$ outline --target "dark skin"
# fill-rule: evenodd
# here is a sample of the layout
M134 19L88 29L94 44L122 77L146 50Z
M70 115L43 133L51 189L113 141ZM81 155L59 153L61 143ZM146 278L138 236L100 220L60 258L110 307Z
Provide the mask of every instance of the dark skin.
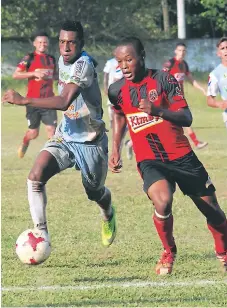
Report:
M132 44L127 44L129 45L118 46L115 51L115 56L123 73L125 78L135 83L140 82L147 74L144 61L145 56L144 52L138 55ZM171 212L173 199L173 193L170 184L167 180L163 179L151 185L148 190L148 195L153 203L156 210L160 215L165 216ZM150 102L144 99L139 102L139 110L140 110L154 116L160 116L164 119L172 122L180 126L190 126L192 121L191 111L187 108L183 108L176 111L165 110L155 106ZM109 168L113 173L117 173L121 172L122 162L121 163L120 148L122 139L126 125L126 119L124 113L114 113L113 120L113 138L112 153L109 159ZM215 193L212 193L212 195L199 197L195 196L189 196L201 212L206 216L216 216L218 221L217 224L223 222L225 218L223 211L219 207Z
M13 90L8 90L3 96L3 102L22 106L26 105L49 109L61 110L63 111L67 110L76 97L80 94L80 88L78 85L71 83L65 85L61 95L47 98L36 99L32 98L26 98L22 96L17 92ZM47 151L42 151L38 156L29 174L28 178L33 181L47 182L49 179L60 171L56 159ZM79 40L77 32L61 30L59 37L59 45L60 53L63 57L64 62L66 65L74 62L78 58L81 53L83 46L83 41Z

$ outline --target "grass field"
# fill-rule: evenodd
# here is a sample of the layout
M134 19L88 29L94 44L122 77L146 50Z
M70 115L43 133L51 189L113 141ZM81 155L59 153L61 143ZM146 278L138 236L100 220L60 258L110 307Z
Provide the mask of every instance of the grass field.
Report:
M38 266L26 266L20 263L15 254L15 241L21 232L32 226L27 200L26 179L35 157L45 141L45 131L41 128L40 137L32 143L24 159L18 160L16 151L22 139L27 124L24 118L25 111L23 107L4 105L2 111L2 307L76 307L80 306L119 307L126 306L143 307L169 307L173 306L188 307L227 307L227 277L221 273L219 264L214 257L213 242L203 217L190 200L177 190L174 197L175 238L178 245L178 255L173 274L167 277L157 277L154 272L154 267L162 249L151 219L153 210L151 204L142 190L142 182L136 170L135 160L128 161L123 151L124 168L121 174L108 174L107 185L112 191L117 211L117 223L118 231L116 239L112 246L106 249L101 246L100 217L98 208L86 199L78 171L70 169L56 176L47 184L48 198L47 212L52 243L52 254L46 262ZM194 116L193 126L200 139L210 142L208 147L196 152L206 167L216 187L219 202L227 214L227 133L222 121L221 112L207 107L205 100L199 92L186 85L186 95Z

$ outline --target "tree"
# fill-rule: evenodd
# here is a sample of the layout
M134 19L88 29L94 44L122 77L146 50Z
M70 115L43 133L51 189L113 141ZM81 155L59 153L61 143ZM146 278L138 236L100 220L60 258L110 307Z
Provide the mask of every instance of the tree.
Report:
M2 0L2 37L30 37L34 30L42 28L47 30L51 36L57 36L61 23L66 19L72 16L76 20L80 20L84 26L86 35L88 40L94 43L98 41L115 41L120 37L128 35L132 35L139 36L143 39L157 38L164 36L162 28L162 13L160 0L152 0L152 6L150 0L133 0L129 1L123 0L78 0L74 1L60 0L51 1L37 0L10 0Z
M202 17L207 18L211 20L215 28L216 29L220 29L223 33L223 35L226 35L227 31L227 17L226 19L227 13L227 4L226 0L201 0L201 4L204 6L205 10L205 11L201 13L201 15Z
M169 13L168 2L167 0L163 0L161 1L163 16L163 21L164 31L168 37L170 29L169 17Z

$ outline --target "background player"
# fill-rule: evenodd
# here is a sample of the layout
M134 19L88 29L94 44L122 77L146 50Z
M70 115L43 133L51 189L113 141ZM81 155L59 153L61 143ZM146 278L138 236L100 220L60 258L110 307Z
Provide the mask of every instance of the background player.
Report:
M156 274L166 274L171 273L177 249L173 234L173 219L172 210L173 194L177 183L183 193L189 196L206 218L208 226L214 238L217 257L221 262L223 269L227 272L227 223L225 213L220 209L215 193L215 189L204 167L192 150L188 140L184 134L182 127L190 126L192 122L192 116L182 92L176 79L171 75L162 71L145 69L145 54L144 47L139 39L129 37L120 42L115 50L116 58L125 78L112 84L109 89L109 98L115 109L113 120L113 140L112 153L109 160L109 166L113 172L120 172L121 165L120 146L125 127L127 122L132 140L138 168L144 182L144 190L154 205L155 209L153 218L156 229L164 248L164 251L156 267Z
M104 74L103 85L104 89L104 93L107 97L107 102L108 112L110 124L110 128L112 128L112 112L113 114L112 105L108 98L108 89L111 84L116 81L122 78L123 76L122 72L115 58L114 57L110 59L106 61L106 63L103 70Z
M108 168L108 140L105 131L105 124L102 119L102 104L101 95L93 62L90 56L82 49L84 45L84 37L83 28L80 22L67 21L62 25L59 37L59 47L61 55L59 59L59 86L58 84L59 95L47 98L25 98L21 96L16 92L12 90L8 90L3 97L3 101L19 105L36 106L40 108L45 108L65 111L62 119L53 138L49 140L39 154L28 176L28 198L32 219L36 228L47 230L46 211L47 198L45 186L48 180L56 174L68 168L76 167L81 170L83 185L88 198L96 202L100 208L101 213L103 217L102 230L102 241L104 246L108 246L113 242L116 232L115 219L115 215L111 200L111 192L104 186ZM69 193L77 190L72 184L69 189Z
M206 91L205 90L193 77L189 69L189 67L187 63L184 59L186 54L186 45L183 43L179 43L176 45L175 52L175 57L166 62L163 67L163 70L168 72L175 77L181 86L181 87L183 91L183 85L185 78L186 77L189 82L196 88L200 90L204 95L206 95ZM192 127L186 127L185 129L188 135L193 143L197 149L200 149L206 146L209 143L205 142L199 141Z
M208 96L207 101L208 106L215 108L219 108L223 110L224 110L223 115L223 120L225 124L225 125L227 129L227 37L222 37L217 44L217 54L220 58L221 59L221 63L209 74L208 89L207 96ZM220 93L223 100L223 101L216 100L216 96Z
M35 48L34 52L27 54L19 63L13 75L13 79L28 79L28 83L27 98L44 98L54 96L53 87L53 79L58 79L56 67L55 58L47 53L49 44L48 33L40 31L33 36L33 44ZM56 110L49 110L33 106L26 106L26 117L28 121L28 129L24 136L23 141L18 150L18 156L23 159L31 140L37 138L39 134L40 122L42 121L46 129L48 139L53 136L57 125L57 114Z

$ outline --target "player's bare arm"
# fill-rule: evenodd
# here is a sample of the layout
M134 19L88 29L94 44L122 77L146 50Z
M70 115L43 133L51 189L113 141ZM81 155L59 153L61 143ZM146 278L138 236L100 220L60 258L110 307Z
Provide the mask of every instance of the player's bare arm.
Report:
M113 173L118 173L121 171L122 165L121 157L120 152L121 145L124 134L126 127L126 119L124 114L120 112L116 113L117 112L114 112L113 117L113 136L112 149L112 153L109 160L109 167Z
M162 117L163 119L171 122L175 124L183 127L187 127L191 125L192 123L192 115L189 108L188 107L182 108L176 111L172 111L168 109L164 109L156 106L148 100L142 99L139 104L139 109L144 112L148 113L149 115L158 116Z
M103 84L104 88L104 92L107 96L108 94L108 86L109 74L104 72L104 86Z
M120 85L119 81L117 81L117 82L111 85L108 90L108 97L110 101L114 107L113 107L115 111L113 114L113 136L112 153L109 160L109 166L112 172L116 173L120 172L122 165L120 154L120 150L122 141L126 127L126 118L120 106L118 101Z
M188 81L196 88L199 89L206 97L206 91L193 77L191 73L190 72L187 76Z
M210 96L208 96L207 99L207 105L214 108L218 108L224 110L226 110L227 108L227 100L221 101L223 100L217 100L216 97Z
M11 104L20 105L24 106L25 105L36 107L56 110L60 110L64 111L68 109L69 106L73 101L79 95L80 91L80 87L77 85L73 83L68 83L70 84L65 85L61 94L62 95L45 98L26 98L22 96L17 92L13 90L8 90L3 96L3 103L7 102Z
M47 78L46 77L47 75L48 74L40 71L36 71L28 72L25 70L23 70L19 68L17 68L14 73L13 76L14 79L19 79L17 80L24 79L35 78L39 80Z

